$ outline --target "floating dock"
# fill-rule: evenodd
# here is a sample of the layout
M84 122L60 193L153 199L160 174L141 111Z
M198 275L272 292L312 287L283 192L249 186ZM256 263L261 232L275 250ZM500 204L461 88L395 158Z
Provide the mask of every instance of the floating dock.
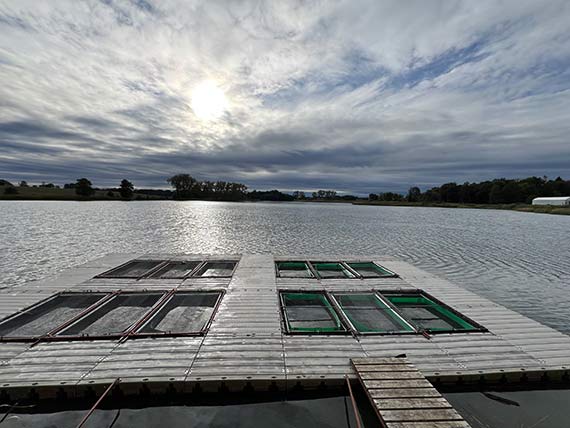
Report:
M355 380L358 375L350 361L361 362L371 358L391 358L402 354L432 385L465 385L519 384L528 389L529 385L568 381L570 373L570 337L402 261L383 256L357 257L330 257L322 255L286 256L239 254L217 255L113 254L74 268L55 278L0 290L0 389L3 399L12 401L20 397L80 397L90 392L100 393L120 377L122 394L139 394L142 390L155 392L240 391L246 388L259 391L288 391L342 385L346 375ZM109 319L119 313L125 318Z

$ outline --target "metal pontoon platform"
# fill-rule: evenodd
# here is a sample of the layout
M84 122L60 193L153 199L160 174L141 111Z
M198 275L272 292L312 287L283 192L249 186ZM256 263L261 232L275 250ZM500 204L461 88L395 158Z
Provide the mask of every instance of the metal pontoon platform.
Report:
M26 397L32 394L37 397L81 397L88 391L100 392L120 377L120 387L125 394L147 391L238 391L246 388L283 391L343 384L346 375L357 378L350 359L393 357L402 353L433 384L471 384L567 382L570 374L570 337L404 262L382 256L358 257L244 255L113 254L70 270L55 278L0 290L0 317L5 318L60 292L124 292L219 291L222 297L206 330L197 335L96 339L85 336L80 340L0 341L0 393L4 398ZM476 331L428 334L356 334L347 331L342 334L290 334L285 327L280 299L281 291L337 293L346 292L397 291L421 289L484 328ZM188 277L184 279L148 277L138 278L113 278L99 275L133 259L185 261L238 261L236 269L225 277ZM276 275L276 261L341 260L347 262L374 262L397 274L373 278L320 279L313 277L286 278Z

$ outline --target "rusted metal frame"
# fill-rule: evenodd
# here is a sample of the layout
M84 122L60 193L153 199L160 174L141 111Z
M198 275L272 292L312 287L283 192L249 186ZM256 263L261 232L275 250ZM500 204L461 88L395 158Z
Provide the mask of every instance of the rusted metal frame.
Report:
M103 393L91 408L88 412L82 419L79 423L76 428L82 428L85 424L89 418L94 412L99 405L114 387L120 383L120 378L117 378L113 383L109 385Z
M140 328L140 324L148 321L147 316L150 317L160 311L167 302L168 298L178 290L174 288L161 297L144 316L131 327L127 333L106 335L79 335L55 336L54 334L72 324L88 314L88 313L109 302L112 296L120 294L152 294L152 292L147 292L115 291L91 306L89 311L86 310L69 321L53 330L49 334L38 339L30 338L11 338L9 342L30 342L36 340L31 346L32 347L41 342L79 341L108 340L119 339L122 344L127 338L160 337L194 337L203 336L207 331L212 322L214 317L218 310L225 290L197 291L182 292L181 294L190 293L218 293L219 295L211 317L206 325L199 332L180 332L158 333L136 333L136 329Z
M172 259L166 261L155 270L153 269L151 273L145 275L144 278L147 279L179 279L183 280L189 277L203 264L203 260L170 260ZM192 263L197 261L197 265L193 268L186 274L181 276L175 277L165 278L161 276L156 277L152 276L169 266L171 264L175 265L180 264Z
M0 325L1 325L30 311L40 306L53 300L59 296L63 294L69 294L64 292L58 292L43 299L37 302L14 313L9 315L1 320L0 321ZM0 342L7 341L5 342L14 341L18 341L18 339L25 339L25 337L15 337L9 338L11 337L0 336Z
M142 326L148 319L160 309L164 306L164 305L171 297L175 292L176 288L169 291L161 296L155 304L137 321L129 328L123 333L119 340L119 343L124 343L130 336L135 335L136 330Z
M206 334L219 307L222 298L224 294L224 290L198 291L181 291L177 288L171 297L171 298L178 294L198 294L202 293L219 294L211 316L206 324L199 331L183 332L146 333L137 333L136 330L141 328L162 310L168 303L169 299L147 319L132 332L129 338L139 338L162 337L198 337Z
M225 294L225 290L217 290L215 291L219 293L218 298L215 305L214 306L212 313L208 322L204 325L200 331L200 335L205 335L209 330L214 318L218 311L221 304L223 298Z
M162 260L163 261L156 266L156 267L152 268L141 275L135 278L138 280L145 279L147 278L167 265L170 261L171 260ZM156 260L150 259L150 261L160 261L160 260Z
M134 340L148 338L165 338L186 337L201 337L205 335L200 332L182 332L184 333L176 332L166 332L164 333L139 333L133 334L128 337L128 340Z
M205 259L204 261L200 261L196 267L193 270L183 277L183 280L185 280L189 278L194 278L196 274L206 263Z
M161 267L167 262L166 260L146 259L140 259L136 258L128 261L122 264L93 277L96 278L111 278L109 279L115 278L134 279L138 280L152 273L156 270ZM117 271L131 263L138 262L143 262L145 261L150 261L159 262L159 264L153 268L145 272L141 275L133 276L114 276L113 273Z
M115 296L120 294L121 290L117 290L113 292L108 293L99 300L69 320L65 322L59 326L53 329L45 335L52 336L56 334L61 330L65 328L86 315L90 312L96 309L100 306L104 304ZM82 293L75 293L78 294L84 294Z
M109 275L111 275L116 271L134 261L138 259L132 259L125 262L120 265L105 271L100 274L94 276L94 278L111 278L113 277Z
M34 304L33 305L11 315L3 320L2 323L6 322L34 309L39 306L46 304L60 296L65 296L77 294L103 294L104 296L99 300L84 310L79 314L43 335L39 337L23 337L25 336L17 337L0 337L0 342L35 342L30 346L32 347L41 341L53 334L60 329L64 327L67 322L71 323L77 318L83 316L85 312L87 312L106 301L112 293L106 292L71 292L65 291L63 292L59 292Z
M185 275L180 278L180 279L184 280L188 278L193 276L196 271L203 265L204 261L200 260L189 260L187 261L182 261L183 263L186 262L198 262L196 266L192 269Z
M115 296L120 293L120 290L110 293L106 293L103 297L93 304L86 308L81 312L70 319L64 322L36 340L30 347L30 348L34 347L41 342L54 336L60 331L64 329L97 308L113 298ZM69 295L76 294L87 294L85 293L72 293L65 293Z
M362 423L361 425L360 417L357 406L348 375L345 375L345 379L347 384L350 397L354 414L354 415L356 422L357 428L362 428Z
M95 276L94 278L122 278L120 277L113 276L114 272L115 272L132 263L138 261L138 259L132 259L125 262L120 265L110 269L100 274ZM138 278L138 276L136 277L123 277L126 278L134 279Z
M51 336L44 338L43 341L69 341L92 340L103 340L118 339L122 338L123 334L95 335L90 335L82 334L80 335L73 335ZM157 294L159 293L164 294L165 290L149 291L130 291L118 290L113 292L111 297L100 303L92 310L96 310L112 302L118 295L141 294ZM77 317L66 326L57 332L58 334L63 332L68 328L85 317L89 315L91 311L84 313L81 317ZM161 296L157 302L161 300Z
M133 292L127 291L117 290L112 292L110 298L109 298L97 305L98 306L92 310L97 310L107 305L113 301L116 297L122 294L136 294L139 292ZM56 337L61 338L64 340L77 340L82 338L105 337L110 338L118 336L116 335L95 336L83 335L64 335ZM58 330L57 334L63 333L66 329L70 327L85 317L89 315L91 311L89 312L83 313L81 317L75 317L73 321L68 323L66 326ZM45 339L54 339L55 335L50 337Z

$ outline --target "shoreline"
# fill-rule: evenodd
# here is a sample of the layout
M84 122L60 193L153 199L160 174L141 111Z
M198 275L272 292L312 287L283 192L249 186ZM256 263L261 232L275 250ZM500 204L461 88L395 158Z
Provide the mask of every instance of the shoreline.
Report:
M453 203L435 203L413 202L371 201L353 201L352 205L386 206L420 207L435 208L473 209L486 209L505 210L523 212L544 214L563 215L570 215L570 207L545 205L513 204L475 204Z
M362 206L414 207L439 208L468 209L486 209L505 210L522 212L543 214L562 215L570 215L570 207L545 205L513 204L475 204L453 203L439 203L392 201L346 200L324 200L320 199L314 200L308 199L304 200L286 201L256 200L258 199L248 200L192 199L180 199L166 198L154 195L140 194L135 193L134 197L130 199L125 199L118 197L109 197L102 191L98 191L95 197L79 197L73 192L62 192L58 194L24 194L6 195L0 194L0 201L56 201L79 202L104 201L109 202L113 201L118 202L155 201L180 201L234 202L238 203L249 202L254 203L261 202L284 203L330 203L337 204L341 203Z

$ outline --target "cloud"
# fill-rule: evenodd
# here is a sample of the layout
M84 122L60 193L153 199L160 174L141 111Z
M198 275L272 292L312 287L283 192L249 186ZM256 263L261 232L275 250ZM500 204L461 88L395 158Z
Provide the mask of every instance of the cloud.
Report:
M140 186L166 186L165 177L178 172L188 172L201 178L239 180L251 187L312 190L321 187L361 193L385 190L404 190L412 184L427 187L445 182L534 175L569 176L570 136L570 5L563 1L469 2L455 1L223 2L126 0L37 2L30 0L0 1L0 173L4 179L67 182L86 175L99 186L114 185L126 176ZM219 121L201 122L190 109L193 88L205 79L214 79L225 92L231 107Z

